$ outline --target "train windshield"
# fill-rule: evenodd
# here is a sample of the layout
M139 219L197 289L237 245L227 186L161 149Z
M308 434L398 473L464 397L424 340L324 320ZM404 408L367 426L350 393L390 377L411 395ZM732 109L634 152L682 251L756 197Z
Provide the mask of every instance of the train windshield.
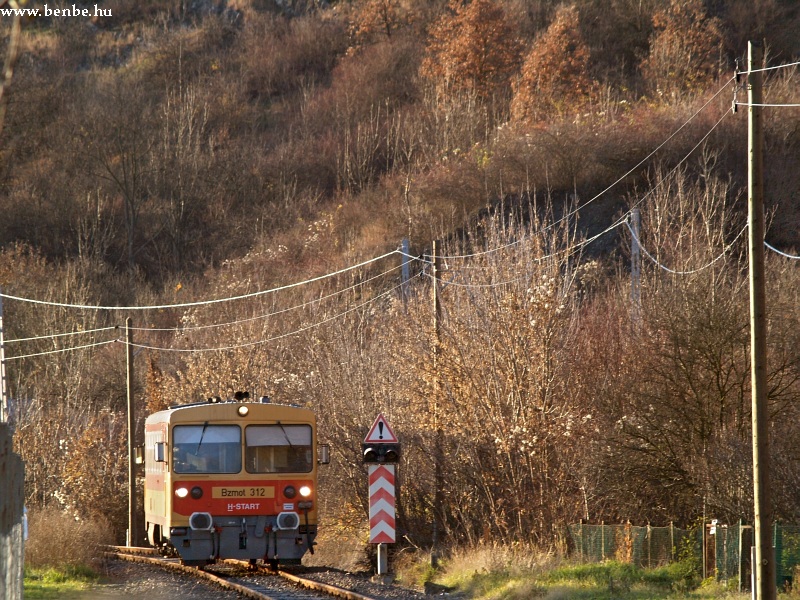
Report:
M289 473L293 472L304 473L311 472L313 467L312 456L312 429L310 425L289 425L276 424L272 425L252 425L245 428L246 445L245 452L245 462L247 471L251 473Z
M207 423L195 425L176 425L173 429L173 472L178 473L239 473L241 469L241 428L237 425L210 425Z

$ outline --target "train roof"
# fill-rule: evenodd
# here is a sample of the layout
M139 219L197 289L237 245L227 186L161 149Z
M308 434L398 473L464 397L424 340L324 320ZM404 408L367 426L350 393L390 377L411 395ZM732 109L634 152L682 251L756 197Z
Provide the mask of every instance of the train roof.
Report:
M306 422L315 422L314 412L310 409L293 405L287 405L237 400L228 401L210 401L171 406L167 409L153 413L146 418L147 423L163 422L221 420L235 420L242 419L243 415L238 412L240 407L247 407L247 416L251 419L268 420L294 420Z

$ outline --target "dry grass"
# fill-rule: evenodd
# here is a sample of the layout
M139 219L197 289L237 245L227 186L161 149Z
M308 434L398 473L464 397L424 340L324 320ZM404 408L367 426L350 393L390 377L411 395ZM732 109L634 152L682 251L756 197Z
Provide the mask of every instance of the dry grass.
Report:
M91 566L99 564L102 554L102 546L114 542L109 525L102 520L77 520L69 514L56 508L46 508L38 511L33 510L29 512L29 537L25 546L25 562L28 567L39 569L48 567L59 568L82 566Z

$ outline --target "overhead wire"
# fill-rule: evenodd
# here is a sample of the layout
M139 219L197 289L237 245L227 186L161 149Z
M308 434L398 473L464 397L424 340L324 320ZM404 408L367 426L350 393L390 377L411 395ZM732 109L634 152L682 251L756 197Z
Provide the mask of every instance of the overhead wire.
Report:
M133 342L129 342L121 339L116 341L138 348L167 352L207 352L233 350L251 347L264 344L298 334L315 328L342 317L390 294L401 288L405 284L401 283L369 299L348 309L317 322L306 325L292 331L260 340L216 347L188 348L181 348L161 347L152 345Z
M764 244L768 249L786 258L793 260L800 260L800 256L795 255L791 255L787 253L781 251L771 245L765 241Z
M573 216L590 204L597 200L620 183L649 160L674 138L701 113L735 80L735 76L731 76L702 106L660 144L640 161L600 192L579 207L572 210L564 216L545 227L540 231L547 231ZM453 259L470 258L495 252L517 244L522 240L518 240L509 244L495 248L479 252L467 254L441 256L437 258L449 260Z
M736 106L753 107L800 107L800 103L755 103L739 102L735 102Z
M800 103L756 103L740 102L736 100L734 95L734 106L753 107L800 107ZM794 62L775 66L749 70L745 71L738 71L737 75L746 75L750 73L756 73L791 67L800 65L800 62Z
M739 71L739 75L745 75L751 73L763 72L768 71L786 68L800 65L800 61L789 63L773 66L747 70L745 71Z
M626 222L630 215L632 210L640 205L666 181L674 174L677 170L707 139L713 132L732 111L731 106L725 112L703 136L666 175L662 178L645 194L637 201L618 219L602 231L589 238L582 240L575 245L542 257L538 257L535 261L540 262L565 253L575 253ZM460 287L469 287L471 284L451 284ZM507 285L506 281L497 285Z
M663 270L672 274L679 275L689 275L701 272L714 264L724 257L747 229L747 225L743 228L730 244L728 244L718 256L703 266L698 268L686 271L682 271L674 270L664 265L656 258L651 255L643 245L627 221L625 223L629 230L633 239L635 240L639 248L645 256L651 260L654 264Z
M718 96L736 79L735 74L723 84L713 96L658 146L633 167L604 189L585 203L579 208L574 209L566 215L543 229L544 231L557 225L562 221L576 214L580 209L584 208L612 189L628 176L645 163L675 137L685 127L693 120ZM439 258L445 260L463 258L470 258L499 251L511 246L518 244L521 240L516 241L494 248L476 253L455 255L440 256ZM739 71L738 75L746 74L750 72L765 71L800 65L800 61L751 71ZM712 132L719 124L720 120L711 128ZM747 103L734 102L735 105L747 105ZM799 106L790 104L788 105L774 105L777 106ZM612 229L616 227L619 223L612 225ZM697 149L697 144L690 153ZM708 134L700 141L705 140ZM727 116L729 111L722 116Z
M109 306L63 303L20 297L0 292L0 297L29 303L66 308L97 310L124 310L128 311L141 310L156 310L192 307L223 303L252 298L293 288L330 278L373 263L398 253L397 249L382 255L342 269L302 281L252 293L229 297L191 302L159 305L131 306Z
M430 263L425 256L415 256L396 249L387 253L337 271L302 281L278 287L237 296L192 302L142 306L108 306L62 303L25 298L8 294L0 293L0 297L26 302L68 308L102 310L145 310L192 307L228 302L260 296L297 287L326 279L370 264L396 254L425 263ZM732 80L728 80L710 99L665 140L636 165L583 205L584 207L596 200L614 187L653 156L670 141L708 106L727 86ZM395 270L398 266L349 288L332 293L325 297L265 315L226 323L219 323L190 327L162 329L152 328L136 328L141 331L183 331L233 325L271 316L310 305L341 293ZM567 252L574 252L582 248L625 222L629 213L625 215L600 233L580 242L576 246L536 259L540 261ZM521 240L517 240L509 244L477 253L439 257L443 259L469 258L491 253L519 244ZM729 109L678 164L668 173L667 177L699 147L732 109ZM491 284L462 284L454 281L448 284L464 287L481 287L507 285L522 278ZM85 332L68 332L68 333L9 340L8 343L50 338L66 335L76 335ZM579 209L575 209L540 231L546 231L577 213ZM663 179L634 205L641 204L663 181ZM107 343L107 342L71 347L75 349L86 348ZM49 353L53 351L11 358L21 358ZM793 63L763 70L785 67L800 63ZM115 326L96 330L101 331L119 327ZM265 340L257 343L264 343L271 340ZM72 348L56 350L65 351ZM238 347L231 346L219 349ZM772 250L781 253L770 246Z
M393 271L400 269L403 265L397 265L379 274L360 282L318 298L268 313L233 321L192 326L182 326L167 328L132 327L132 331L157 332L183 332L215 328L232 326L269 318L295 310L299 310L355 289L389 274Z
M34 353L24 355L12 356L6 356L3 360L8 361L47 355L66 352L70 351L90 348L105 345L119 341L117 338L78 346L73 346Z
M9 344L13 343L34 341L46 339L51 339L70 336L94 333L111 330L120 328L117 325L99 328L82 330L45 335L25 338L21 338L4 340L4 344Z

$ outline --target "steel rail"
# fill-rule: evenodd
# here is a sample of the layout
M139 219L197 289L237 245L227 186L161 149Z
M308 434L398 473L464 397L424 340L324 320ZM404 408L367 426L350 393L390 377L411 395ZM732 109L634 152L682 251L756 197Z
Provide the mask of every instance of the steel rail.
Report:
M179 559L171 559L160 556L154 548L142 547L109 546L106 554L121 560L156 565L206 579L224 588L257 600L281 600L254 588L263 587L256 583L251 586L234 582L199 568L180 564ZM292 573L281 570L274 571L261 566L257 568L272 575L277 575L284 579L309 590L348 600L377 600L371 597L350 590L304 578ZM250 562L236 560L225 560L221 563L251 568Z

